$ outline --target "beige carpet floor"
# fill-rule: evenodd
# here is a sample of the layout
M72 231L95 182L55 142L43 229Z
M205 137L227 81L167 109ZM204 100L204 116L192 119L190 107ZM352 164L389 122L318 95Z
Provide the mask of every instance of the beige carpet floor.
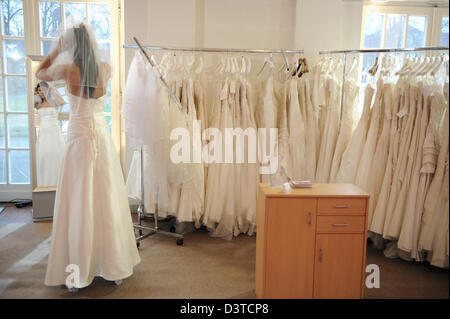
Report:
M44 281L50 241L52 222L26 223L27 209L18 210L10 207L6 211L19 217L20 222L14 222L11 216L0 214L0 298L255 298L254 285L255 237L242 235L230 241L210 237L205 230L199 230L185 235L185 245L180 247L176 245L174 239L158 236L145 239L141 244L140 251L142 262L136 266L134 274L119 286L97 277L91 285L73 294L59 287L45 287ZM376 264L380 267L381 277L381 287L377 289L366 289L365 298L449 298L449 272L423 263L414 263L396 259L388 259L379 251L369 247L367 254L367 264Z

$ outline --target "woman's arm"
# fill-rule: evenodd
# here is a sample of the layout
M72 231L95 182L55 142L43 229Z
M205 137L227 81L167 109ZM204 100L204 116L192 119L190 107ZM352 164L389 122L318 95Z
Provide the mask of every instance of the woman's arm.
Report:
M67 104L61 96L56 89L52 88L51 89L51 96L54 97L55 103L56 101L57 106L61 106L65 104Z
M57 45L54 49L44 60L39 66L36 72L36 76L39 80L48 81L62 80L66 78L67 73L68 69L68 66L64 65L54 67L52 71L48 73L48 70L52 65L53 62L60 53L60 46L61 40L59 40Z

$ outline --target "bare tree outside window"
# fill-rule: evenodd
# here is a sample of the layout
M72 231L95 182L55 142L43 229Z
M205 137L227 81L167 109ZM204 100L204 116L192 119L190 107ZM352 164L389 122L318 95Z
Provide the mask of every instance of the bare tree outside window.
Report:
M20 37L24 36L23 13L23 6L21 0L2 0L2 23L3 35L10 36L16 36Z
M40 1L41 26L41 37L56 37L57 35L58 29L61 23L61 6L59 2Z

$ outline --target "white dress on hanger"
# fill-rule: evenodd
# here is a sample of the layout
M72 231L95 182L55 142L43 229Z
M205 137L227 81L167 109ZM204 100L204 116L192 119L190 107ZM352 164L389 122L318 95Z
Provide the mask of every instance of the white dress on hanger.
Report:
M70 117L65 151L56 192L51 246L45 282L46 285L64 285L67 277L66 267L72 263L79 267L79 284L76 288L87 287L97 275L109 280L119 280L129 277L133 272L133 267L141 261L138 253L122 170L110 132L103 113L105 98L87 99L69 94L70 108Z
M235 221L235 193L234 189L235 183L235 179L233 171L234 163L211 163L209 167L205 211L203 221L210 231L210 235L214 237L221 237L225 239L232 239L234 233ZM225 128L229 128L233 127L231 110L230 81L226 80L224 83L219 85L216 105L214 111L213 126L219 129L225 137ZM225 145L221 144L222 150L222 158L225 159Z
M36 162L37 182L37 186L55 186L57 185L63 154L64 154L65 144L58 122L58 110L54 107L38 108L39 122L39 133L36 142Z
M429 97L425 95L426 93L421 88L419 98L418 109L422 108L422 112L420 122L415 124L415 125L420 127L417 148L414 157L413 169L410 182L409 188L406 195L406 201L402 223L398 239L398 248L409 253L413 250L413 243L412 241L414 229L414 225L417 218L417 198L423 196L420 192L419 184L420 182L420 171L422 166L423 152L423 147L425 139L427 126L429 121ZM421 82L419 86L423 86Z
M299 103L303 111L302 116L304 120L305 126L305 155L304 159L305 163L305 171L303 175L304 179L312 181L314 180L316 169L316 117L315 111L313 108L311 100L310 83L308 79L303 75L298 81L299 99Z
M248 161L249 155L247 151L247 145L245 145L245 151L244 164L242 164L241 175L241 214L240 225L242 232L247 232L248 235L252 235L256 229L256 207L259 182L259 173L258 160L256 154L255 155L256 163L249 163ZM252 115L253 109L248 98L249 85L247 80L241 79L240 99L241 111L241 125L242 129L251 128L256 130L256 123L255 123Z
M342 119L340 126L339 134L337 140L332 162L331 167L329 182L334 184L336 181L338 170L341 162L342 156L348 144L351 139L355 122L354 116L355 112L355 108L357 107L359 98L358 95L360 88L354 81L350 80L345 83L344 90L344 101Z
M400 109L404 107L406 98L405 94L405 88L396 84L394 95L394 100L390 130L388 158L381 188L372 216L372 222L368 226L370 231L380 234L382 234L384 228L386 213L386 209L391 189L391 185L398 157L398 153L401 129L402 119L397 115Z
M409 183L413 160L413 150L417 143L417 133L415 133L415 126L418 108L417 109L416 100L418 93L418 88L408 84L407 91L408 102L407 105L408 109L407 114L406 125L402 129L400 144L399 156L394 174L390 196L387 207L386 216L383 234L383 237L387 239L394 239L398 238L398 233L404 206L404 198L406 190L406 187ZM405 108L403 112L407 112Z
M277 128L277 108L275 96L274 91L274 86L273 71L271 68L271 73L266 81L260 83L259 88L260 92L259 93L258 105L255 110L255 114L256 122L259 128L265 128L266 136L266 140L258 139L258 147L261 151L264 157L269 155L270 140L269 140L271 128ZM265 183L270 183L271 174L261 174L261 181ZM268 163L261 163L262 166L268 167Z
M340 167L336 179L336 183L354 183L364 143L366 139L370 108L373 95L375 90L369 83L364 90L364 105L362 114L357 126L342 156Z
M329 97L325 115L324 129L321 142L319 155L317 162L315 178L315 182L320 183L328 183L330 175L332 162L334 154L336 143L338 136L341 106L340 104L341 86L335 78L329 78L328 83Z
M383 127L377 143L375 152L373 158L372 166L370 170L370 177L367 184L367 190L370 195L368 218L368 225L371 225L373 214L383 182L383 180L386 170L388 160L389 142L392 120L393 104L398 102L398 90L395 97L392 96L393 85L389 84L385 84L383 89L384 111L380 115L383 120L382 121Z
M377 85L377 90L375 99L371 110L370 121L368 128L367 138L366 138L359 163L355 180L355 184L367 191L369 191L369 185L373 171L372 170L373 157L375 153L379 132L380 120L384 102L383 99L383 95L385 87L380 76Z
M425 200L422 221L422 227L419 239L419 250L424 250L433 252L428 257L432 264L441 267L448 267L448 236L449 194L449 133L449 120L448 99L445 108L444 121L442 129L443 135L436 171L430 186Z
M300 107L298 97L297 81L296 78L289 80L288 103L289 103L288 114L289 140L290 154L291 158L290 162L291 166L289 170L291 176L288 176L293 180L303 180L305 173L305 130L304 121Z

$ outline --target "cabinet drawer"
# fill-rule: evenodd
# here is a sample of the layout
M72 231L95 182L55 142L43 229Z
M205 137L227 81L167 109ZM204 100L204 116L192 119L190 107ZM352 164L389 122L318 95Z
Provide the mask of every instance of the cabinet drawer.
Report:
M317 233L363 233L365 229L365 216L317 216Z
M366 207L366 198L319 198L318 201L318 215L365 215Z

